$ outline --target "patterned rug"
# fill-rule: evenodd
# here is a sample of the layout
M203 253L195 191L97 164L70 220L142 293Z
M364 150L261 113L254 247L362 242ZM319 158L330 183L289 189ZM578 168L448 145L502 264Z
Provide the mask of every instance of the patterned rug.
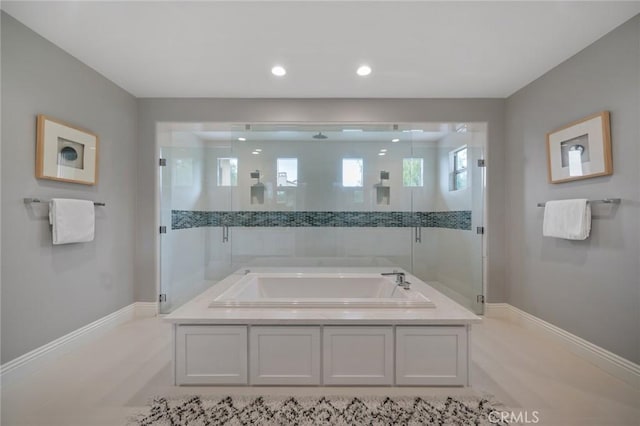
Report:
M505 410L504 406L491 398L455 397L433 398L411 397L277 397L226 397L219 399L207 399L203 397L195 396L182 399L169 399L158 397L153 400L150 411L131 420L131 425L146 426L264 425L442 425L502 425L506 423L491 423L489 414L494 411Z

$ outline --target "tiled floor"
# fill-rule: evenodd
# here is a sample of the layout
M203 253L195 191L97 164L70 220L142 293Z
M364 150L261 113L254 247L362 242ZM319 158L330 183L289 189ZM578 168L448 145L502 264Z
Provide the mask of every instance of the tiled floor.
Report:
M157 318L135 320L119 327L101 338L59 358L28 378L19 382L3 384L1 425L55 426L125 425L130 417L142 411L151 397L156 395L173 396L194 394L209 395L251 395L255 394L288 395L463 395L485 393L493 394L517 413L527 413L529 421L535 419L532 411L537 411L538 425L640 425L640 392L567 351L556 343L506 320L487 318L482 325L474 326L472 341L472 388L430 388L278 387L175 387L171 385L170 327Z

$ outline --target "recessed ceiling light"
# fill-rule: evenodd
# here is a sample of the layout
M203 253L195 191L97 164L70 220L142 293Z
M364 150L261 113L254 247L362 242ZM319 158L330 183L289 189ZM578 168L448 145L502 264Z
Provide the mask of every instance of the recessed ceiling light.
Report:
M286 70L283 66L277 65L271 69L272 74L279 77L286 75Z
M357 70L357 74L360 76L368 76L372 71L371 67L367 65L361 65Z
M255 149L255 151L260 152L262 152L262 149L258 148L259 149Z
M395 138L390 141L394 143L401 141L400 140L399 138Z
M386 152L379 152L378 155L381 156L385 156L386 154Z
M257 151L253 151L252 154L257 155L261 153Z
M237 140L240 141L246 141L246 138L242 137L238 137Z
M387 149L385 148L381 149L380 148L380 152L387 152Z

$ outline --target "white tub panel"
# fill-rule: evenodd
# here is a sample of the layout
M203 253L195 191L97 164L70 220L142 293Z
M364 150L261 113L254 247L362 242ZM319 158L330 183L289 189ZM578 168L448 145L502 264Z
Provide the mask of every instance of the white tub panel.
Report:
M176 384L247 384L247 326L178 326L176 341Z
M393 327L336 327L326 326L323 331L323 384L328 385L393 385Z
M396 330L396 384L401 385L465 385L467 381L467 334L465 326L438 327L426 327L398 326Z
M253 326L250 331L250 383L257 385L320 385L320 327L276 326Z

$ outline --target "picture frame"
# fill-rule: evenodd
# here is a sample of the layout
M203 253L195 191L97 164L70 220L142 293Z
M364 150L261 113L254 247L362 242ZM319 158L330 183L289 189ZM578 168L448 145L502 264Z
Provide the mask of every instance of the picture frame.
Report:
M37 115L36 173L36 178L89 185L96 185L98 178L98 155L99 139L97 135L91 132L45 115Z
M608 111L602 111L569 124L547 134L548 181L553 184L590 178L609 175L613 174L612 153L610 131L610 115Z

